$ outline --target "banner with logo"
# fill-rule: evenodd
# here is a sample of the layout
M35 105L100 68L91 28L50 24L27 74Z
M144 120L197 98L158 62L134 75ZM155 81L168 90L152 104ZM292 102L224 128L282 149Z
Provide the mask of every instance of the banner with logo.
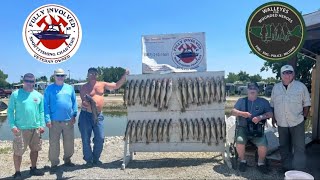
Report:
M206 57L206 52L205 35L204 31L199 33L188 33L176 34L154 35L148 35L142 36L142 64L143 62L142 73L144 74L148 73L175 72L179 72L198 71L202 72L207 70Z

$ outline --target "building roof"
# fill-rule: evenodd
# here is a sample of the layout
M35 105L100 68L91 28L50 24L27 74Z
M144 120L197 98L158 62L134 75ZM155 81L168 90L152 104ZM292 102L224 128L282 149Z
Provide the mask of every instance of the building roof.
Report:
M308 53L306 52L303 53L314 57L314 54L316 54L320 55L320 11L316 11L311 13L303 15L303 16L306 26L307 31L306 36L305 42L303 48L311 52Z

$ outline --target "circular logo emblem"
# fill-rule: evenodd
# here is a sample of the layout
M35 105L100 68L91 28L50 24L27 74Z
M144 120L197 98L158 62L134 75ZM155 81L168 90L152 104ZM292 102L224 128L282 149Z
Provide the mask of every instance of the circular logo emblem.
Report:
M33 11L27 18L24 24L22 34L24 44L27 50L31 55L33 57L41 62L50 64L54 64L63 62L67 60L73 56L76 52L80 45L82 37L82 33L81 26L79 21L73 12L66 8L60 5L51 4L40 7Z
M185 69L193 69L198 68L199 64L202 62L204 51L202 44L197 39L189 37L184 38L180 39L173 45L172 52L172 58L174 63L179 67Z
M249 45L252 51L261 58L265 60L281 61L290 58L294 55L299 52L299 51L303 45L306 32L305 24L303 18L300 13L293 7L288 4L281 2L271 2L262 5L257 8L251 15L247 23L246 30L246 37Z

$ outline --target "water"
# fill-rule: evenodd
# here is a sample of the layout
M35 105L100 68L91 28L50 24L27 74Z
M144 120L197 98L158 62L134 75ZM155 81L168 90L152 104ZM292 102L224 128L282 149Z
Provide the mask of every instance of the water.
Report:
M104 115L104 126L105 136L122 136L124 133L126 127L126 123L127 117L126 113L119 112L115 112L109 113L103 113ZM12 140L13 136L8 122L7 121L7 117L0 116L0 140ZM75 138L79 138L81 137L78 126L78 123L76 123L74 127L75 133ZM49 130L46 126L45 131L45 132L42 136L43 139L48 139L49 134ZM77 122L78 122L78 116L77 118Z

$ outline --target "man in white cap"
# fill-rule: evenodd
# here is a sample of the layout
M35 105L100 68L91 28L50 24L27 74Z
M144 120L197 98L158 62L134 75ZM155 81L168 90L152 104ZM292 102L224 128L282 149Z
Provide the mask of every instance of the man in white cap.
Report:
M305 130L304 125L308 115L311 104L310 97L307 87L302 83L294 79L295 74L292 65L285 65L281 67L281 76L282 82L276 84L272 90L271 99L270 103L274 110L274 117L272 122L274 126L277 123L279 135L280 151L282 162L282 170L285 171L292 169L301 170L305 170L305 159L306 161L305 152Z
M59 165L60 143L60 139L61 133L63 138L64 156L63 158L65 166L73 166L75 165L71 162L71 158L74 153L74 129L75 119L77 115L78 107L75 93L74 89L71 85L64 83L66 75L63 69L58 69L54 71L55 83L48 86L45 91L44 96L44 109L46 126L49 128L49 159L51 162L51 173L55 173Z

